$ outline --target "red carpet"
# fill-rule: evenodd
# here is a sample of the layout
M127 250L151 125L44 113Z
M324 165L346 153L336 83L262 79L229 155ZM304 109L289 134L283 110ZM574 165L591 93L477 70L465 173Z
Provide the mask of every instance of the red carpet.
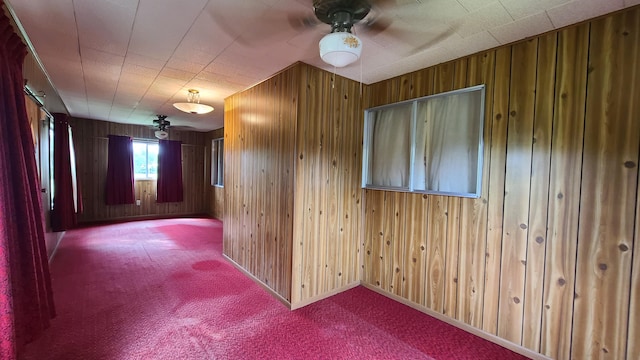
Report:
M362 287L356 288L292 312L227 262L221 255L222 223L208 219L173 219L135 222L80 229L67 232L51 266L58 315L43 337L28 346L22 359L334 359L524 359L520 355L455 328Z

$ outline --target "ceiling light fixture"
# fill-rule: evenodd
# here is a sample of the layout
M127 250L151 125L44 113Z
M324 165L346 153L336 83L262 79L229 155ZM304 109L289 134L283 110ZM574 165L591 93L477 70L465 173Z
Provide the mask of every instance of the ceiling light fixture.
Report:
M161 139L166 139L168 136L169 135L167 131L162 130L158 130L154 132L156 138Z
M194 89L188 89L187 102L182 102L174 103L173 106L178 109L184 112L194 114L205 114L210 112L214 110L214 108L208 105L200 104L200 94L198 90Z
M362 50L362 45L360 39L351 33L346 31L344 32L333 32L326 35L320 40L319 46L321 59L327 63L336 67L344 67L358 60Z

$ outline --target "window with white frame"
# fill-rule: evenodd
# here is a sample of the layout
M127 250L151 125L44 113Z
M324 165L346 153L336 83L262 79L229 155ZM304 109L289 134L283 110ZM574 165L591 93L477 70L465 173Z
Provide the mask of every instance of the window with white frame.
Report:
M389 105L369 109L365 110L365 133L363 155L363 188L439 194L468 197L480 197L483 143L484 99L484 85L468 88Z
M224 147L223 138L212 139L211 162L211 186L218 186L222 187L224 184L223 177L224 179Z
M134 140L133 145L134 178L137 180L146 180L157 179L158 167L158 155L159 147L157 142L151 142Z

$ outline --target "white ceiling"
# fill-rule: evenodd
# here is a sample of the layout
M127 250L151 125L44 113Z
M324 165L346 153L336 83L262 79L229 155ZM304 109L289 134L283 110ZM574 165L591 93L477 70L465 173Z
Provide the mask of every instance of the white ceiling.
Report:
M173 125L187 126L202 132L222 127L224 98L263 80L297 61L301 61L331 71L335 70L320 60L317 43L331 28L324 24L303 29L292 27L288 19L312 16L312 0L6 0L67 109L48 109L53 112L66 112L75 117L150 125L156 114L166 114ZM338 74L368 84L563 27L638 4L640 0L389 0L377 10L378 16L392 23L385 31L376 34L355 28L355 32L363 41L362 61L334 71ZM172 107L173 102L185 101L188 88L201 90L201 102L215 106L214 112L206 115L184 114Z

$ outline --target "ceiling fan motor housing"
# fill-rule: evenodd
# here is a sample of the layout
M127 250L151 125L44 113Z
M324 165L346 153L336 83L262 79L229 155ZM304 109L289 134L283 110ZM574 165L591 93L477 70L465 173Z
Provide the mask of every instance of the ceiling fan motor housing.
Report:
M331 32L350 32L353 25L365 18L371 9L371 4L369 0L317 0L313 3L315 16L322 22L331 25Z

